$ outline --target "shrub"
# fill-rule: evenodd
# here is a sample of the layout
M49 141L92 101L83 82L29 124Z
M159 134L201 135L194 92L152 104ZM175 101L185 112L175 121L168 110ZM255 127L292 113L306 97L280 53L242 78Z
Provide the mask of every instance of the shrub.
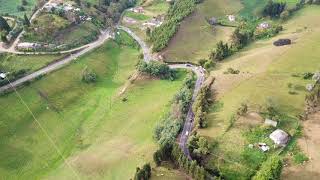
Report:
M293 156L294 163L297 164L303 164L304 162L309 160L309 158L304 154L300 152L296 154Z
M97 78L96 72L95 74L93 71L86 68L83 72L82 75L82 81L86 83L92 83L96 82Z
M232 68L228 68L226 72L224 73L227 74L238 74L241 72L238 70L236 70Z
M150 164L145 164L141 169L138 167L136 168L136 172L134 178L134 180L147 180L151 178L151 168Z
M244 103L242 103L238 109L237 111L237 115L241 116L245 115L248 111L248 105Z
M253 180L275 180L280 179L280 175L282 168L282 162L279 156L275 155L274 155L270 157L261 165L260 169L253 178Z

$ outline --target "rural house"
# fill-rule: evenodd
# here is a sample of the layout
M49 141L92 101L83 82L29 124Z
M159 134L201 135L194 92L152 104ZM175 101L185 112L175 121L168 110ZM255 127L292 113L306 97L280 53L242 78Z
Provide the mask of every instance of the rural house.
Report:
M285 147L287 144L289 140L289 135L287 133L280 129L278 129L276 130L269 135L271 136L269 136L274 142L277 146Z

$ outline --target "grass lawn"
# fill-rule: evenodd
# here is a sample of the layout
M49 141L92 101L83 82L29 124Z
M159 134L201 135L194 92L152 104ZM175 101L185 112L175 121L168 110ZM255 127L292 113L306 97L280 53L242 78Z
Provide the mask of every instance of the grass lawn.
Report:
M130 87L125 95L128 101L124 102L117 95L122 86L133 72L138 59L139 52L135 49L121 46L112 41L108 41L105 45L82 57L75 62L62 69L48 75L30 85L18 90L24 100L39 121L62 152L68 161L82 179L128 179L133 176L136 166L140 166L144 163L152 160L152 152L157 148L152 136L154 127L169 107L168 103L181 86L184 73L180 73L180 78L176 81L152 80L138 80ZM0 97L0 104L6 104L0 115L0 173L2 178L7 179L75 179L70 169L64 165L62 159L36 124L27 110L19 100L14 92ZM86 67L97 73L98 78L95 84L87 84L81 81L81 74ZM163 93L163 89L168 90Z
M18 11L17 7L20 5L21 5L21 0L0 0L0 13L3 14L7 14L17 16L22 18L25 13L30 16L32 12L32 10L36 4L37 1L35 0L27 0L28 4L27 6L23 6L26 8L26 11Z
M0 70L7 72L20 71L18 70L24 69L29 71L27 72L32 72L41 68L47 65L53 61L63 57L63 55L20 55L6 54L2 54L4 55L0 55Z
M124 16L126 16L132 18L136 20L143 21L150 19L151 17L148 16L140 13L136 13L131 11L125 11Z
M214 149L214 153L224 158L216 158L211 162L219 165L220 169L227 179L233 179L236 177L244 177L253 163L252 161L246 161L242 158L249 141L245 138L244 134L249 128L246 124L253 123L247 120L236 122L231 130L225 132L230 122L230 117L235 114L241 103L247 103L252 111L259 112L260 108L266 104L268 98L272 98L277 105L281 113L288 115L280 120L280 128L292 134L298 122L296 116L303 112L306 92L305 87L311 81L302 79L302 73L319 71L320 67L319 61L320 57L319 49L320 31L318 17L320 11L320 7L312 6L303 9L293 16L291 20L284 24L285 31L273 39L256 42L235 56L230 58L221 64L216 71L212 72L212 75L216 76L220 86L228 86L228 88L215 87L218 89L218 101L209 114L209 128L200 131L200 134L211 138L217 140L218 144ZM290 46L282 47L275 47L271 43L279 38L288 38L292 39L294 43ZM240 75L224 75L223 72L230 67L241 71ZM227 84L230 81L234 83L231 85ZM297 73L301 77L294 77ZM294 91L294 94L290 94L289 91ZM256 153L257 157L262 156ZM260 162L254 162L259 164Z
M233 28L225 27L218 27L214 29L207 23L206 18L219 17L238 12L242 6L238 0L205 0L204 2L198 5L196 11L182 22L178 31L175 36L171 41L168 46L163 52L165 57L168 61L185 61L196 62L200 59L204 58L208 58L209 52L214 49L217 42L221 40L227 41L233 31Z

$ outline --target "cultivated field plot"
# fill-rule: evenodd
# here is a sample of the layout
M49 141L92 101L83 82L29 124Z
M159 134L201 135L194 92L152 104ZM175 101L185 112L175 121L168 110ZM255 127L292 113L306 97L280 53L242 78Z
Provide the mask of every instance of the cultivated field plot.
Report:
M25 9L26 10L22 11L17 8L22 5L21 0L0 0L0 14L6 14L20 17L24 17L23 16L25 13L30 16L32 12L32 10L35 6L37 1L35 0L27 0L27 5L23 6Z
M60 156L15 93L0 96L0 104L7 104L2 110L0 116L0 135L0 173L2 178L7 179L75 179L72 169L83 179L130 179L134 174L135 168L146 162L152 162L152 153L157 146L152 137L154 126L167 111L169 102L182 84L182 80L185 73L181 72L177 81L172 81L145 79L140 79L130 86L122 97L117 97L123 86L135 69L135 65L138 60L138 50L130 47L120 46L112 40L101 47L86 55L64 68L48 75L32 83L32 86L25 86L17 91L60 150L70 166L66 166ZM97 75L97 82L89 84L82 81L83 73L89 69ZM167 90L164 94L163 89Z
M213 149L212 163L218 166L222 174L228 179L239 179L239 177L248 178L265 159L278 151L272 150L267 153L263 153L258 149L249 149L248 146L252 140L269 143L267 138L261 138L261 135L268 138L268 129L261 132L254 128L261 127L264 120L263 115L259 114L270 100L282 115L278 117L280 123L277 128L283 129L290 134L294 134L298 131L300 122L297 117L303 112L305 104L305 96L307 92L305 86L312 81L303 79L302 74L309 72L317 72L320 68L319 60L320 52L316 50L320 48L320 30L318 21L320 9L317 5L305 8L292 17L288 22L284 24L284 31L278 36L269 40L257 41L242 51L237 55L228 59L219 65L216 71L212 71L212 75L216 77L215 87L217 95L217 100L208 116L209 120L209 129L201 130L201 134L208 137L217 144ZM235 120L231 119L237 112L242 103L246 103L249 107L249 113L245 116ZM288 38L292 39L294 43L290 46L280 47L276 47L271 44L279 38ZM291 161L292 157L286 153L296 143L294 138L291 145L281 155ZM240 70L240 74L235 75L223 73L229 68ZM310 174L311 179L315 174ZM314 172L319 171L314 168ZM304 178L308 179L308 174ZM253 130L248 133L249 129Z
M196 11L191 15L184 20L181 24L178 31L169 44L167 48L163 50L163 54L168 61L185 61L196 62L203 58L208 58L210 51L214 49L217 42L221 40L228 41L231 34L234 28L226 27L213 27L209 25L206 19L213 17L220 17L225 16L231 14L237 13L242 7L241 3L237 0L205 0L204 2L198 5Z

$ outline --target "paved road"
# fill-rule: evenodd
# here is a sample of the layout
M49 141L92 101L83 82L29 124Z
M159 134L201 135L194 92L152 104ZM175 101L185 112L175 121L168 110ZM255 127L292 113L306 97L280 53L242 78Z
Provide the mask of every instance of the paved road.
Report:
M107 30L100 35L98 40L92 43L87 45L80 50L74 53L60 61L50 65L29 75L28 75L13 82L11 84L0 87L0 92L7 90L20 85L35 78L53 71L58 69L64 66L74 60L78 57L88 52L97 47L101 46L105 41L111 37ZM173 69L187 69L191 70L196 74L197 78L193 95L192 99L181 135L179 140L179 144L182 149L187 157L191 158L187 146L186 146L189 135L192 130L194 126L194 114L192 109L192 105L196 98L201 86L205 79L204 70L203 68L187 64L173 64L168 66ZM152 54L150 49L145 42L141 39L133 32L128 28L122 26L118 26L118 29L121 29L125 31L135 39L140 45L144 55L144 61L149 63L152 59Z
M177 69L181 68L182 69L189 69L193 71L197 76L197 79L195 85L194 92L192 98L184 125L183 129L180 136L179 143L180 146L186 156L190 159L191 159L190 153L187 146L187 141L190 134L194 126L194 113L192 107L193 104L204 81L205 81L205 77L204 70L200 67L195 66L187 67L187 65L185 64L179 64L175 65L170 65L170 68Z
M98 40L92 43L87 45L87 47L72 54L71 55L64 58L62 60L52 64L48 66L33 73L26 76L15 81L10 84L0 87L0 92L2 92L6 90L10 89L13 87L11 86L16 87L28 81L35 79L35 78L48 73L56 70L59 69L72 61L77 59L78 57L83 55L88 52L102 45L105 41L111 37L109 32L107 31L103 31Z
M190 159L191 159L190 153L187 147L187 141L190 134L194 126L194 114L192 109L192 105L196 98L203 82L204 82L205 78L204 69L201 67L195 66L188 64L172 64L174 65L169 65L170 68L175 69L187 69L191 70L196 74L197 78L195 85L195 87L192 99L188 112L182 132L180 136L179 143L180 146L186 156ZM125 31L130 35L138 42L142 49L144 56L144 61L149 63L152 59L153 61L152 56L150 48L148 47L146 43L127 27L119 26L118 25L118 29L121 29Z
M149 61L153 60L151 51L150 49L144 41L140 38L133 32L128 28L123 26L118 26L118 29L124 30L126 32L130 35L137 41L141 48L143 52L144 57L144 61L147 62L151 62Z

